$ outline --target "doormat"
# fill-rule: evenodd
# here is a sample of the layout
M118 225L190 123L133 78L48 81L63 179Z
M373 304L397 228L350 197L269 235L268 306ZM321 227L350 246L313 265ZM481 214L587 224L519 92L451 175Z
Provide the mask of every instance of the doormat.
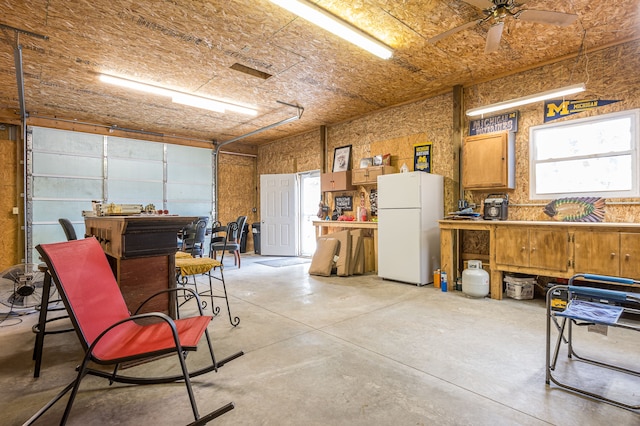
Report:
M292 257L290 258L276 259L264 261L260 261L256 262L256 263L272 267L281 267L301 264L310 263L311 259L310 258Z

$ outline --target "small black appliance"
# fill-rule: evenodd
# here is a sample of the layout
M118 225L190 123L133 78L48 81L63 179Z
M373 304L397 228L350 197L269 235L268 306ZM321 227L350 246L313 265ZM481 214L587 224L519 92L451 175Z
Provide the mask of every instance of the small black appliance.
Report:
M489 194L484 201L484 213L483 218L486 220L507 220L508 214L508 194L503 193L501 194Z

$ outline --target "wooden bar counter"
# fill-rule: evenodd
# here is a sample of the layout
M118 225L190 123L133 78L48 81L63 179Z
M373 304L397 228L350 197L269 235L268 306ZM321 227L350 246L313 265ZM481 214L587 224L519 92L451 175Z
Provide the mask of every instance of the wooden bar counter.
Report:
M106 254L129 310L133 313L142 302L153 293L164 289L176 287L175 262L175 254L177 250L177 232L198 217L149 215L126 216L85 217L85 237L96 237ZM148 304L142 312L161 311L175 317L175 299L167 295L161 295Z
M460 231L471 230L488 232L489 250L488 261L490 269L490 291L492 299L503 299L503 272L510 272L561 278L568 278L579 273L616 276L637 279L640 275L640 223L598 223L537 221L441 220L439 224L441 233L441 269L447 272L450 282L455 282L457 275L462 269L460 246Z
M312 222L316 230L316 238L331 233L340 231L346 229L352 230L355 229L361 229L366 230L372 238L372 244L370 245L365 241L365 272L373 272L377 273L378 269L378 222L362 221L324 221L318 220Z

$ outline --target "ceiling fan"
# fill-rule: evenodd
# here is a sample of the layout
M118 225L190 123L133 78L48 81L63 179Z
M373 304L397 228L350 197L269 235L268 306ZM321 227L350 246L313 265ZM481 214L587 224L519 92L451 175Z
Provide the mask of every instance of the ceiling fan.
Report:
M493 52L498 49L502 35L505 18L509 17L526 21L565 27L570 25L577 19L578 15L560 12L542 10L522 9L520 8L527 0L522 0L518 3L514 0L463 0L464 2L481 9L485 16L454 28L453 28L427 40L433 44L458 32L477 25L481 25L489 21L493 22L487 33L485 49L485 54Z

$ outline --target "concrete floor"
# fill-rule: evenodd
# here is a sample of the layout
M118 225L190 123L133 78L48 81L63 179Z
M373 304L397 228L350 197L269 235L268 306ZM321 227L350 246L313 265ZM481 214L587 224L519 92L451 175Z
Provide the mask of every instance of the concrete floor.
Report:
M232 258L224 259L232 313L242 320L237 328L230 327L225 309L210 325L217 357L224 357L242 349L246 354L218 370L193 380L201 414L233 400L237 408L210 423L221 425L598 425L640 425L639 414L545 385L545 315L543 301L471 299L457 292L442 293L430 286L420 287L382 280L375 276L315 278L307 274L309 263L275 268L255 262L266 259L246 253L241 269L234 268ZM0 425L20 425L74 378L74 368L82 355L74 333L47 336L41 377L34 380L31 356L34 338L31 329L37 315L25 315L19 325L6 326L16 321L8 318L0 332ZM180 425L193 421L183 384L145 386L109 385L104 379L89 377L84 379L69 420L70 425ZM640 343L637 335L627 335L611 329L608 336L583 332L579 341L585 352L608 345L610 357L639 364ZM628 401L640 400L640 380L624 378L618 374L581 367L581 377L596 388L612 394L622 392ZM65 405L59 402L35 424L44 425L57 424ZM176 363L165 359L152 368L163 374ZM190 365L198 365L206 353L199 351L187 358ZM152 363L135 369L151 371Z

